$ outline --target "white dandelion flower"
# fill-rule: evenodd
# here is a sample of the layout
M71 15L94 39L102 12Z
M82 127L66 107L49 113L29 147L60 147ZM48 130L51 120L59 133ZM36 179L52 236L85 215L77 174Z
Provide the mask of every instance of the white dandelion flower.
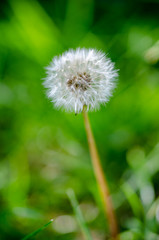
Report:
M108 102L113 90L115 87L115 81L118 75L116 70L114 69L114 65L109 58L107 58L103 52L92 49L79 48L75 50L71 50L64 52L60 57L54 57L50 64L47 68L47 76L44 82L44 86L48 89L47 94L56 107L61 107L67 110L73 112L78 113L82 111L84 106L87 106L87 110L91 110L99 108L100 104Z

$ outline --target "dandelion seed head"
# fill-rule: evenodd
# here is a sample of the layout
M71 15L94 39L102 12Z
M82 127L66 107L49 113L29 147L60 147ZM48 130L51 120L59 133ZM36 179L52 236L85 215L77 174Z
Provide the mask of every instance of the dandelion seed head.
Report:
M107 103L109 100L115 87L116 80L118 75L116 70L114 69L114 65L111 61L103 52L92 49L79 48L75 50L71 50L64 52L60 57L54 57L51 63L47 68L47 75L44 82L44 86L48 89L47 94L48 96L57 108L61 107L68 111L78 113L82 111L84 106L86 106L88 110L92 110L100 108L100 104Z

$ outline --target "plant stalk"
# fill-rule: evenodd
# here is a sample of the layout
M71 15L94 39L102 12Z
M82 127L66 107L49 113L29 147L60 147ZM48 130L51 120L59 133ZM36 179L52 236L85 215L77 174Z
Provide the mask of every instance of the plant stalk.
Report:
M110 231L111 237L113 240L119 240L118 233L118 227L116 218L109 190L108 184L103 171L98 153L96 145L92 131L88 115L86 111L85 106L83 109L83 113L84 121L87 137L89 148L93 166L94 171L97 182L99 186L99 188L103 202L104 206L104 211L106 215L107 218Z

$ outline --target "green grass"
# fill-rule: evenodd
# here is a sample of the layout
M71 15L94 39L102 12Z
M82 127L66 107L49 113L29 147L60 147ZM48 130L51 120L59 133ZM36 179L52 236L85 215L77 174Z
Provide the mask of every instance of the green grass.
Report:
M158 18L159 1L141 0L137 1L67 0L57 0L51 1L37 0L29 1L7 0L2 2L0 10L0 166L0 240L19 240L25 238L26 232L29 233L43 225L44 219L49 219L64 215L72 215L72 210L66 193L67 189L73 189L76 194L81 205L91 206L88 213L89 218L83 222L75 196L71 195L71 201L80 226L74 232L60 233L50 227L31 237L36 239L73 240L83 239L86 235L90 240L87 224L92 236L101 240L106 238L108 234L92 168L84 128L82 116L56 110L46 96L41 79L45 77L45 68L53 57L70 48L83 47L101 49L111 58L119 72L119 78L118 85L109 103L96 112L89 113L90 119L104 170L107 176L121 232L121 240L141 240L141 235L146 240L158 240L158 228L159 166L158 162L159 156L159 52L158 41L159 37ZM99 210L98 214L90 220L94 210L92 206L96 206ZM81 236L81 231L86 232Z

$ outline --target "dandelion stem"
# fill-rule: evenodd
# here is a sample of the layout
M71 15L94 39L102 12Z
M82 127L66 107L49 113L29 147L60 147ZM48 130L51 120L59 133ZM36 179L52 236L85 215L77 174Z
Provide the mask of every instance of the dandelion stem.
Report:
M113 240L119 240L118 233L118 227L116 218L109 190L108 184L104 175L104 173L101 164L97 149L96 145L92 131L88 115L86 111L86 107L84 107L83 110L83 114L85 126L90 152L91 157L95 175L99 188L103 202L104 206L104 210L107 218L111 236Z

